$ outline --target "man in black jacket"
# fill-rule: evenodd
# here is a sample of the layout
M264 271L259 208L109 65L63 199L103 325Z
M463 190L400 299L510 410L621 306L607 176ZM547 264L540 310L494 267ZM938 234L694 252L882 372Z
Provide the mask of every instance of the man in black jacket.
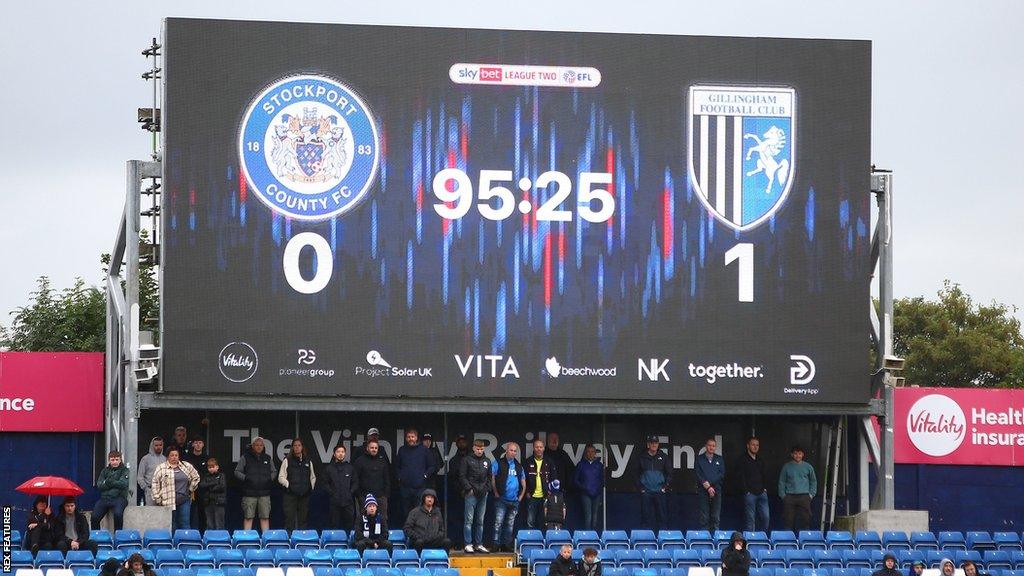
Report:
M757 530L755 526L759 523L762 530L769 530L769 511L766 476L763 460L758 457L760 443L758 437L752 436L747 439L746 450L738 459L735 466L740 487L744 495L745 513L746 522L744 530L751 531Z
M203 504L206 529L224 530L225 524L226 482L226 476L220 469L217 459L212 457L206 459L206 474L201 475L200 488L201 500Z
M378 509L377 513L385 523L388 519L388 498L391 490L390 481L390 471L388 461L380 451L379 442L375 440L371 440L366 444L365 453L353 463L355 478L355 491L359 501L365 501L367 495L373 495Z
M549 576L577 576L578 568L577 564L572 559L572 553L573 549L571 545L567 544L563 544L560 549L559 554L552 563L549 569Z
M46 496L37 496L29 513L26 532L24 538L26 548L35 556L39 550L48 550L52 548L54 539L53 530L54 517Z
M891 553L887 553L883 556L882 568L873 572L871 576L905 576L897 568L897 562L895 556Z
M355 482L354 467L350 463L345 461L346 449L345 445L339 444L334 450L333 458L324 471L325 485L330 497L329 504L331 527L337 529L352 530L354 514L353 501L355 494Z
M558 479L562 490L568 493L573 488L572 484L575 474L575 468L569 455L562 447L559 434L556 432L548 432L546 438L546 445L544 453L544 459L548 462L551 469L551 480Z
M483 546L483 538L484 520L491 488L491 472L492 462L484 454L485 443L479 439L473 442L473 449L471 454L465 456L459 463L458 477L465 504L464 524L463 531L465 552L470 553L477 552L486 553L490 552Z
M263 532L269 529L270 507L270 493L277 475L277 471L272 458L265 452L265 441L260 437L256 437L240 459L234 472L235 477L242 482L242 496L243 528L247 530L252 529L253 520L258 514L260 522L260 527Z
M533 441L533 454L522 462L525 471L526 485L527 527L537 529L543 529L543 506L547 493L547 487L552 478L551 462L544 457L545 451L545 442L538 438Z
M190 510L190 524L193 528L197 528L201 531L206 530L205 499L202 493L203 488L202 481L203 476L207 473L207 460L210 456L205 449L205 441L203 437L199 436L195 436L190 443L190 449L186 452L181 452L181 459L192 465L200 475L201 481L195 496L195 500Z
M647 450L639 454L635 462L637 487L641 496L641 521L644 526L656 531L665 528L668 520L667 505L667 492L671 482L672 466L666 453L659 449L660 440L658 436L652 435L647 437Z
M68 496L64 500L60 511L54 520L52 533L54 537L55 547L62 552L65 556L69 550L89 550L95 555L98 547L97 543L90 539L90 526L85 514L77 510L77 505L74 497Z
M440 510L436 505L436 491L429 489L423 489L420 506L410 511L403 528L408 540L409 547L421 552L424 548L448 550L452 543L446 536L446 529L445 522Z
M722 576L748 576L751 562L751 557L747 547L747 543L741 532L733 532L728 546L722 550L721 558L722 564Z

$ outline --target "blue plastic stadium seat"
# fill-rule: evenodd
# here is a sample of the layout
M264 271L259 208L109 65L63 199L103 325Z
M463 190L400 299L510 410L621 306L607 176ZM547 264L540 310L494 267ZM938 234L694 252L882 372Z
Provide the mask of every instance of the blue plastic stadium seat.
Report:
M642 551L634 550L614 550L614 562L616 567L644 567L644 560Z
M66 555L65 560L65 567L70 569L83 568L94 568L95 564L95 559L93 553L88 550L69 550ZM1007 560L1009 558L1007 554Z
M430 570L426 568L415 568L412 567L403 569L404 576L431 576Z
M840 568L844 567L843 560L841 553L849 549L840 549L818 550L819 549L812 550L812 558L815 568Z
M926 556L924 551L918 550L895 550L894 552L897 562L896 569L909 569L914 561L926 561Z
M956 531L944 531L939 533L938 542L941 549L945 551L953 551L960 550L967 551L966 540L962 532Z
M143 537L142 544L144 548L156 551L162 549L169 549L174 547L170 531L165 529L146 529Z
M299 567L303 566L303 550L284 548L274 548L274 561L276 566L284 568L291 567Z
M249 568L241 567L236 567L232 566L232 567L221 568L225 575L226 576L254 576L255 571Z
M209 550L213 552L215 561L217 567L222 569L230 567L240 568L245 566L244 555L244 551L240 550L217 547Z
M202 535L202 544L204 549L212 549L219 548L230 549L232 545L230 533L225 530L206 530Z
M630 547L629 539L625 530L606 530L601 533L601 539L602 547L606 550L612 550L629 549Z
M142 539L138 530L126 529L122 529L120 530L116 530L114 536L114 547L117 549L122 549L130 547L142 547Z
M389 529L389 541L392 545L394 549L403 549L407 547L407 539L403 529Z
M337 548L332 550L332 556L335 567L345 569L352 568L361 568L362 566L361 557L358 550L345 548Z
M934 533L927 531L913 531L910 536L910 544L913 549L926 552L929 550L939 550L939 545Z
M199 568L203 567L210 568L217 568L216 559L212 550L206 550L190 548L184 551L186 567L191 568Z
M292 548L301 549L320 549L320 538L316 530L294 530L290 537L290 544Z
M721 566L721 552L716 549L700 549L701 561L701 565L718 569L717 568Z
M265 567L274 567L274 550L271 550L249 547L244 549L245 566L250 568Z
M391 567L391 560L388 551L384 549L365 549L361 559L363 568L386 567Z
M901 531L884 531L882 537L882 541L883 549L894 551L898 549L911 549L910 541L906 533Z
M17 549L11 551L12 570L13 568L15 570L19 568L30 569L34 568L34 558L29 550L21 550Z
M654 568L634 568L632 572L632 576L658 576L658 571Z
M802 550L827 549L827 545L823 533L817 530L801 530L798 535L798 542Z
M544 544L546 548L557 549L566 543L571 545L573 540L571 531L565 530L557 530L554 529L546 531L544 539Z
M871 551L881 549L867 548L863 548L858 550L845 550L841 551L841 555L845 568L873 568L874 564L871 558Z
M525 551L532 549L540 549L544 548L544 537L541 530L527 529L517 531L515 541L515 549L521 558L525 556Z
M307 548L305 549L301 549L303 556L303 564L308 567L333 567L334 565L332 555L332 551L321 549L313 549Z
M767 533L763 531L744 531L743 535L747 542L747 547L752 553L756 550L764 550L771 549L771 543Z
M717 530L712 533L712 537L715 544L715 548L721 551L723 549L728 545L732 535L732 531L721 530Z
M198 530L192 529L179 529L174 531L172 538L173 547L184 551L190 549L203 549L203 540Z
M670 550L687 547L684 534L679 530L659 530L657 534L657 540L658 544L661 549Z
M344 571L345 576L374 576L373 569L355 568L346 568Z
M288 532L282 529L271 529L264 532L261 537L262 547L265 549L286 549L290 548L290 542Z
M415 567L420 567L420 559L416 550L412 549L404 549L400 550L394 550L392 556L392 566L396 568Z
M335 529L330 529L322 531L320 538L320 547L327 550L332 550L349 547L348 539L348 535L345 530Z
M803 576L804 568L776 568L775 571L775 576Z
M554 560L557 555L557 552L553 550L543 549L534 549L529 551L527 558L527 565L528 569L532 574L535 570L537 565L550 565Z
M105 529L99 529L97 530L90 530L90 539L97 544L97 549L114 549L113 538L109 531Z
M65 566L63 554L57 550L39 550L35 559L35 568L43 569L52 568L64 568Z
M110 558L116 559L119 563L123 563L127 559L127 554L122 550L98 550L96 556L96 565L98 566Z
M254 530L235 530L232 534L231 539L232 547L236 549L257 549L261 547L261 542L259 533Z
M799 550L785 550L786 566L789 568L813 568L814 566L811 554L811 550L803 549Z
M715 542L713 537L709 531L705 530L687 530L685 534L688 547L691 549L715 549Z
M989 533L984 531L968 531L966 538L967 548L973 550L981 552L988 550L995 550L997 546L995 541Z
M829 550L848 549L856 549L856 547L853 536L851 533L844 531L829 531L825 536L825 540Z
M223 570L213 568L203 567L193 568L195 576L226 576Z
M832 576L859 576L860 572L859 568L836 568L830 570Z
M658 542L654 531L645 529L638 529L630 531L630 542L631 546L634 550L653 549L658 549Z
M450 566L449 558L446 550L434 549L423 549L420 555L421 563L421 567L426 568L449 568Z
M769 568L751 567L749 570L749 576L775 576L775 568Z
M1015 532L995 532L992 536L998 550L1004 550L1010 552L1024 549L1020 535Z
M676 548L676 549L671 550L672 556L673 567L683 569L690 567L696 567L701 566L700 551L696 550Z
M882 544L881 539L878 533L874 531L857 531L854 536L855 549L862 550L882 549Z
M74 571L75 576L100 576L101 570L97 568L81 568Z
M925 550L925 561L928 568L939 568L942 559L947 557L947 553L939 550ZM952 557L952 554L948 555Z
M965 560L970 560L976 563L980 572L985 567L981 553L975 550L955 550L953 553L953 560L956 566L961 566Z
M401 568L392 567L390 568L385 568L374 568L373 570L374 576L404 576Z
M830 576L830 568L818 568L806 569L806 568L802 570L802 576Z
M452 568L437 568L432 570L432 576L459 576L460 573L458 569Z
M659 569L659 576L687 576L688 570L687 568L673 568L669 569ZM752 570L750 576L775 576L772 574L754 574Z
M653 549L645 549L641 551L643 555L644 565L648 568L670 568L674 567L671 550Z
M770 531L770 542L771 540L773 550L798 549L799 547L797 538L795 532L783 530L785 531Z
M632 568L606 567L602 568L602 572L603 576L632 576Z
M1015 570L1020 570L1024 569L1024 551L1017 551L1015 550L1010 552L1011 560L1013 562Z
M157 568L165 569L166 568L186 568L185 557L181 551L171 548L159 548L155 550L155 563Z
M995 569L1010 570L1014 570L1014 564L1008 551L1004 550L986 550L983 554L983 558L985 566L990 572Z
M601 542L599 534L595 531L591 530L578 530L573 533L573 547L579 549L590 547L600 550L601 546Z
M190 569L184 568L173 567L169 568L165 568L159 569L158 576L196 576L196 572Z
M765 550L759 551L757 561L758 567L783 568L787 567L786 562L786 552L796 549L776 549L772 550Z

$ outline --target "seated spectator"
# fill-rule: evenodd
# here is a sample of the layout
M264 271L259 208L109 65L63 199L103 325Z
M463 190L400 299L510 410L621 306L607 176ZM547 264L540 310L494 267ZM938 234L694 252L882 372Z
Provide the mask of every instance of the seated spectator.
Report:
M378 513L378 504L373 494L367 494L364 500L363 511L357 524L352 533L352 546L361 553L366 549L385 549L390 553L392 549L392 545L388 539L389 532L385 518Z
M914 560L908 572L908 576L922 576L923 572L926 567L924 562L921 560Z
M547 530L556 529L562 529L567 513L565 496L561 489L561 483L558 479L550 481L548 492L545 497L544 506L544 515L545 527Z
M722 565L722 576L748 576L751 562L751 557L747 547L747 543L741 532L734 532L731 536L729 545L723 550L721 555Z
M571 559L573 547L568 544L563 544L560 549L559 555L555 558L550 567L549 572L549 576L578 576L577 566ZM557 480L552 482L558 482Z
M92 516L92 525L94 529L100 529L103 518L109 513L113 514L115 531L123 528L123 515L128 503L129 473L127 466L122 464L122 453L115 450L108 453L108 465L102 469L97 479L96 486L100 491L100 498L94 506Z
M35 500L32 508L29 512L24 544L25 548L31 551L34 557L39 550L52 549L54 539L53 528L54 520L51 509L45 496L38 496Z
M117 576L154 576L151 566L145 562L143 556L139 553L134 553L126 560L124 567L117 572Z
M986 573L980 572L977 568L976 564L971 560L966 560L961 564L961 568L964 572L964 576L988 576Z
M601 576L602 570L597 551L593 548L586 548L583 552L583 557L577 566L577 576Z
M886 553L883 558L883 567L880 569L873 572L871 576L902 576L902 574L896 569L897 563L895 556L891 553Z
M410 511L404 526L404 530L408 539L409 547L421 551L426 548L448 550L451 546L451 542L446 536L446 527L444 519L436 503L436 492L431 489L425 489L422 494L420 506Z
M70 496L64 499L60 513L55 519L53 526L53 531L55 547L65 555L70 550L89 550L95 555L98 548L97 543L89 539L90 533L90 526L85 514L78 510L75 498Z
M119 572L126 567L126 563L119 562L117 558L110 557L101 564L99 568L100 570L100 576L117 576Z
M943 558L940 562L940 576L954 576L956 570L955 565L949 558Z

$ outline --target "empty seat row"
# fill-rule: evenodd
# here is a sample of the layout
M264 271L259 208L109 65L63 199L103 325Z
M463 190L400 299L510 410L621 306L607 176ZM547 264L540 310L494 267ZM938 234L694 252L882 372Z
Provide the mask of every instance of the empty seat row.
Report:
M268 530L261 534L255 530L208 530L201 534L198 530L178 530L150 529L141 534L138 530L117 530L112 536L107 530L92 530L89 537L102 549L115 549L122 550L130 548L163 549L203 549L226 548L241 549L252 548L281 549L322 549L345 548L349 546L350 534L344 530L296 530L290 533L281 529ZM389 530L389 539L395 547L405 548L405 533L400 529Z
M605 567L602 571L603 576L716 576L716 569L712 567L659 568ZM748 576L871 576L873 570L866 568L853 569L845 568L828 569L796 568L751 568ZM991 572L991 576L1024 576L1024 570L1004 570ZM533 574L537 576L549 576L549 566L540 566Z
M316 567L283 567L238 568L230 567L222 569L211 569L205 568L193 569L171 568L153 570L156 576L459 576L458 570L447 568L432 569L410 568L402 570L393 568L381 569L347 569ZM99 576L100 569L47 569L15 568L15 576Z
M449 568L449 559L446 551L427 549L418 554L416 550L400 549L390 554L385 550L365 550L361 556L357 550L349 549L326 550L322 549L270 549L254 548L245 550L231 549L197 550L159 549L102 550L94 557L90 551L71 551L65 556L58 551L40 551L34 559L29 551L16 550L12 557L14 567L35 568L97 568L110 558L114 558L119 562L124 562L131 553L140 552L146 562L158 568L212 568L235 567L280 567L297 566L353 568Z

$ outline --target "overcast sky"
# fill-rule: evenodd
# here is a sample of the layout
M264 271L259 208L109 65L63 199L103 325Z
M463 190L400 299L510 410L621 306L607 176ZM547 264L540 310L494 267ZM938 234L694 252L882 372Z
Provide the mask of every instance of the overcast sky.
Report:
M586 1L444 2L257 2L33 2L6 3L0 26L0 265L0 323L11 323L5 312L27 303L37 277L48 274L58 288L70 285L76 275L98 285L100 274L99 253L110 251L124 200L124 161L149 158L149 137L136 126L135 109L149 104L150 87L138 77L148 65L140 53L168 16L377 24L677 34L865 39L873 41L872 162L895 171L895 296L935 295L945 278L961 284L978 302L998 301L1024 309L1024 115L1019 101L1024 94L1024 4L1017 2L669 2Z

